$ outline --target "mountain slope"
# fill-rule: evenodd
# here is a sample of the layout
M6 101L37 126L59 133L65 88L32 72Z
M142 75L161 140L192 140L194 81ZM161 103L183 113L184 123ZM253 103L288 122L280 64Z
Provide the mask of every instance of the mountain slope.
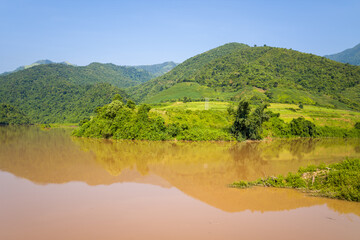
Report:
M165 62L160 64L146 65L132 66L138 69L142 69L150 73L155 77L161 76L162 75L168 72L178 65L178 64L171 61L169 62Z
M341 101L349 107L360 109L359 101L353 99L353 96L343 95L344 92L355 92L350 90L358 87L360 83L360 67L340 63L321 57L296 51L286 49L270 47L245 47L229 49L225 54L208 58L207 52L221 51L227 44L218 48L214 49L190 59L179 65L168 73L160 77L149 81L132 89L139 100L146 101L160 92L182 82L194 82L221 92L232 92L235 97L238 94L244 89L252 87L257 89L272 100L272 89L287 90L291 89L296 90L296 94L301 94L301 92L306 92L314 96L313 104L317 104L315 98L320 97L323 99L328 98L331 100ZM207 61L200 61L204 58L210 59Z
M96 107L109 103L115 94L119 94L126 98L125 92L117 87L113 86L108 83L100 83L111 80L111 74L107 75L96 70L98 66L82 67L76 67L57 64L49 64L47 65L40 65L4 76L0 76L0 103L6 103L16 107L30 118L31 122L38 123L61 122L76 122L85 117L89 117L93 112Z
M28 81L33 81L40 78L44 78L48 79L53 78L61 79L78 84L110 83L115 86L123 88L137 85L153 78L151 74L143 70L132 67L119 66L112 64L91 63L87 66L73 66L61 64L45 64L36 66L4 76L0 76L2 78L21 79L25 79Z
M200 70L203 66L215 59L226 55L234 51L249 47L248 45L237 43L229 43L224 45L193 57L176 66L176 67L169 72L157 78L151 80L140 86L130 89L129 92L133 99L137 101L142 101L148 96L154 95L159 92L172 86L177 82L184 81L193 77L196 72Z
M155 77L148 72L144 70L133 67L124 66L120 66L109 63L105 64L97 63L92 63L87 66L83 67L76 67L76 71L69 77L72 81L84 84L104 82L109 83L113 85L121 88L125 88L137 85L145 82Z
M28 117L22 112L16 108L8 104L0 104L0 125L11 125L26 124L30 124L30 121Z
M323 56L330 59L336 61L344 63L348 63L354 65L360 65L360 44L359 44L354 47L349 49L348 49L336 54L329 55Z

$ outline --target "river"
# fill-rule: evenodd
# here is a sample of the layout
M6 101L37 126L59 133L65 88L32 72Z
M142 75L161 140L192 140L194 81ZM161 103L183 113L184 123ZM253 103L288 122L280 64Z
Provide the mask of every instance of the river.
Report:
M285 174L311 164L329 163L341 161L346 157L360 157L360 139L290 139L246 143L224 142L174 142L118 141L76 138L70 136L71 129L42 130L36 127L0 127L0 240L49 239L268 239L360 239L360 203L314 197L309 196L296 190L255 187L248 189L229 189L228 185L237 180L251 180L270 175Z

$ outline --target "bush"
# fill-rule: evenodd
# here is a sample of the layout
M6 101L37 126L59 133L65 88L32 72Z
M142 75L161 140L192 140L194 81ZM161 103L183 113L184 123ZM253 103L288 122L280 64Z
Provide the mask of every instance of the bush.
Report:
M315 124L309 121L310 120L306 120L302 117L298 117L300 118L293 119L290 123L290 128L291 134L295 136L306 137L312 137L316 136L316 129Z

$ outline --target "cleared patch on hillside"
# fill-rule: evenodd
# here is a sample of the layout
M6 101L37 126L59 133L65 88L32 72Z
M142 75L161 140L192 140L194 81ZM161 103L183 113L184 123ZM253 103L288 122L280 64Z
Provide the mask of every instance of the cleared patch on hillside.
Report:
M171 87L160 92L154 96L149 98L144 101L147 103L157 103L169 101L176 101L184 99L184 97L189 98L193 100L198 100L207 98L223 100L228 99L236 93L231 93L219 91L193 82L184 82L182 83L178 83Z

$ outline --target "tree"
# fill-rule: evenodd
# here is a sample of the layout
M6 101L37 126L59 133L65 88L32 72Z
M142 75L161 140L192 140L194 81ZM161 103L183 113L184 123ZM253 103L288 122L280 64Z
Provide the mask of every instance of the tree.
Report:
M135 109L136 105L132 100L128 100L126 104L127 107L131 109Z
M268 121L270 117L269 114L266 113L265 110L268 106L268 104L262 104L254 110L254 111L250 116L248 121L249 121L247 136L248 139L257 140L261 139L262 127L263 122Z
M241 100L239 103L237 111L236 110L235 120L231 129L232 134L234 134L237 139L240 140L245 139L247 138L246 134L248 126L247 118L248 118L250 111L249 101Z
M302 117L298 117L300 118L293 119L290 123L290 128L291 134L295 136L306 137L312 137L316 135L316 128L315 124L306 119Z
M250 114L250 106L248 101L240 100L238 108L235 117L234 123L231 129L231 131L235 136L238 140L249 139L256 140L261 139L262 124L270 118L269 114L264 111L268 106L268 104L263 104L256 108L252 114Z
M123 100L123 99L120 94L115 94L115 95L112 100L113 101L117 100L122 102Z

